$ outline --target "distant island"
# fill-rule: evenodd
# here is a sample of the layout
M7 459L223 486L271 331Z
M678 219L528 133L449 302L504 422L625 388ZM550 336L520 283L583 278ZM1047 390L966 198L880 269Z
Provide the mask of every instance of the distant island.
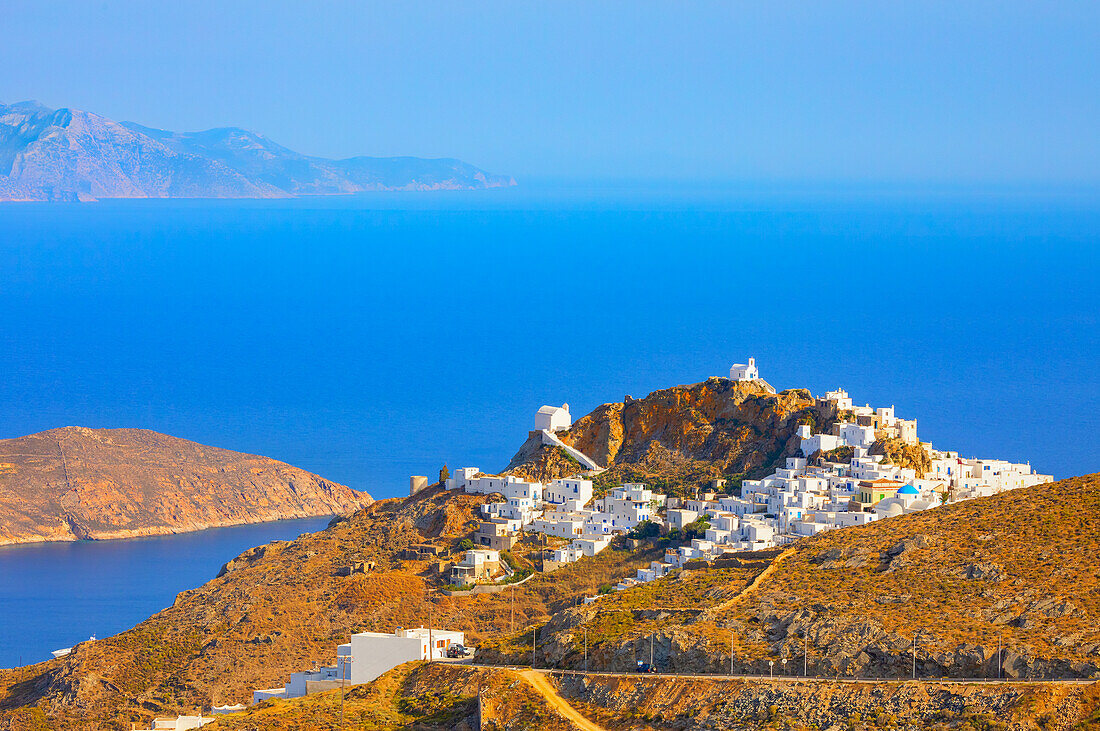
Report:
M373 503L371 496L276 460L208 446L143 429L91 429L80 427L64 427L14 439L0 440L0 544L121 538L186 532L215 527L349 513Z
M356 157L334 160L300 154L275 143L260 134L231 126L192 133L180 133L150 128L131 122L118 122L90 112L67 108L53 109L32 101L0 106L0 201L92 201L103 198L286 198L298 196L343 195L371 191L408 191L484 189L516 185L513 177L493 175L457 159L404 157Z

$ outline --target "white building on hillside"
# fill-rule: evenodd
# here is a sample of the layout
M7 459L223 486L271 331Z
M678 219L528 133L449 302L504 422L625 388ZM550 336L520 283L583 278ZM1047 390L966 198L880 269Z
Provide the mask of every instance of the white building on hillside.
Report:
M175 718L164 717L160 718L155 718L150 729L137 729L135 725L130 726L137 731L189 731L193 729L197 729L216 720L215 718L198 716L179 716Z
M451 645L464 645L464 636L463 632L422 628L399 629L394 633L363 632L352 635L350 645L352 657L350 685L370 682L389 670L405 662L432 659L445 659Z
M544 487L543 498L547 504L547 510L558 509L573 511L580 510L592 499L593 491L593 484L591 480L572 478L553 480Z
M759 372L756 366L754 357L750 357L747 364L733 364L730 369L729 379L735 381L751 381L759 379Z
M536 430L543 430L552 432L568 430L572 423L568 404L564 404L559 407L547 405L542 406L538 411L536 415L535 426Z

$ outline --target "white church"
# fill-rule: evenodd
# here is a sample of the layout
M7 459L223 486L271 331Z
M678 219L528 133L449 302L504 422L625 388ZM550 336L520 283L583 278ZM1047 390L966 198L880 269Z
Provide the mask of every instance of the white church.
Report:
M572 422L568 404L564 404L559 407L547 405L543 406L537 411L535 429L541 431L555 432L568 430L571 426Z
M736 363L731 366L730 371L729 379L735 381L750 381L759 380L759 372L756 366L754 357L750 357L747 364L742 364Z

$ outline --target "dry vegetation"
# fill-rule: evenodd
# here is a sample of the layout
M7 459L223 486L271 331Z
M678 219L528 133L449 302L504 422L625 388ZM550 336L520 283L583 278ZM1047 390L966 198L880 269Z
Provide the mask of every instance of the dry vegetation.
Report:
M204 706L250 700L252 690L283 684L291 671L333 661L336 646L356 630L390 631L395 627L432 623L467 632L475 645L490 636L544 621L554 612L570 605L576 596L595 593L601 584L620 580L654 557L623 550L607 550L594 560L534 578L500 594L447 597L433 591L447 582L437 571L437 560L452 561L462 554L457 545L477 527L476 511L486 497L449 493L433 488L410 499L381 501L321 532L251 550L230 562L224 575L178 596L175 604L125 633L78 646L70 656L13 671L0 671L0 729L21 728L12 719L41 711L51 719L51 729L129 729L129 723L165 714L191 712ZM402 549L425 541L445 548L436 561L401 559ZM336 569L361 561L374 561L375 571L341 577ZM537 556L542 542L529 539L518 552L521 562Z

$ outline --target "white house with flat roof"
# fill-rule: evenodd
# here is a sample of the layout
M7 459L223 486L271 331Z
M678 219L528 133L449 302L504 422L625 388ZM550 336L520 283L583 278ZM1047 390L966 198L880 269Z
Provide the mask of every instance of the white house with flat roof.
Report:
M432 659L446 659L448 647L465 644L463 632L422 628L400 629L393 633L362 632L352 635L350 645L352 657L350 679L350 685L370 682L391 669L405 662Z

